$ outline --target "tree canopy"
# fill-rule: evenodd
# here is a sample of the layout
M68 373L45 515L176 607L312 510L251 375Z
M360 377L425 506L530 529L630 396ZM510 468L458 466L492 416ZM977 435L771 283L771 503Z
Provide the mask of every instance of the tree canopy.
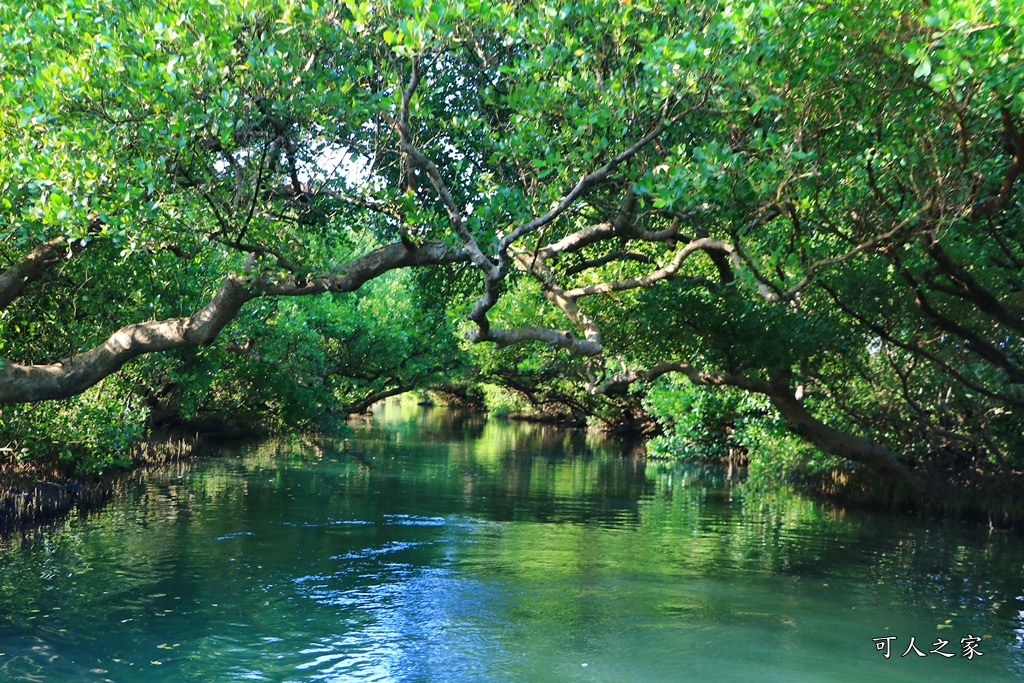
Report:
M917 487L930 474L972 477L1019 468L1024 398L1024 232L1016 186L1024 167L1024 48L1020 13L994 0L836 3L587 1L580 3L182 1L157 4L119 1L11 4L0 7L0 208L6 225L0 239L0 422L11 431L35 409L66 420L70 396L82 412L116 400L142 414L172 397L176 409L206 405L311 413L474 372L514 390L593 413L650 395L648 406L682 442L694 442L692 413L755 446L754 423ZM708 402L692 392L713 386L736 399Z

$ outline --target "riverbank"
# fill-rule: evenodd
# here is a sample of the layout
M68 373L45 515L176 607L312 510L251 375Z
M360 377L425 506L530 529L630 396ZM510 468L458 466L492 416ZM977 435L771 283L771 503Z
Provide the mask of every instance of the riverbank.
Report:
M926 479L922 491L910 491L896 482L880 480L871 472L843 470L820 473L812 476L794 477L793 482L797 489L828 504L861 510L882 511L941 519L955 519L995 529L1024 532L1024 473L1014 472L987 475L975 474L952 477L933 476Z
M133 447L128 466L96 474L76 475L73 463L56 459L23 461L10 457L0 460L0 537L54 522L70 515L98 509L120 493L145 482L154 473L170 463L188 461L222 441L245 441L264 435L251 424L248 430L221 420L198 428L161 431ZM965 477L953 482L932 478L923 491L911 492L895 483L879 479L874 473L855 469L771 474L762 483L765 487L788 486L799 492L836 508L961 520L995 529L1024 532L1024 473ZM636 437L641 452L647 435L638 429L597 429L563 417L533 413L517 413L504 415L481 414L489 419L562 427L588 429L611 435ZM747 468L732 462L721 462L732 476L747 477ZM654 460L674 460L647 454L643 457Z
M62 519L77 512L86 512L103 506L120 492L143 481L154 470L175 462L181 462L193 458L204 440L197 435L165 433L153 436L133 448L128 466L104 472L84 475L76 474L72 463L55 459L20 461L15 456L0 460L0 538Z
M915 472L921 482L921 488L914 491L898 481L881 477L876 472L864 467L809 468L796 464L790 467L765 467L763 463L751 463L748 457L700 458L669 455L663 448L647 454L649 460L721 466L728 469L729 475L751 480L759 489L766 490L783 487L840 510L854 510L873 513L888 513L941 520L955 520L1018 533L1024 532L1024 472L1012 471L985 473L976 470Z

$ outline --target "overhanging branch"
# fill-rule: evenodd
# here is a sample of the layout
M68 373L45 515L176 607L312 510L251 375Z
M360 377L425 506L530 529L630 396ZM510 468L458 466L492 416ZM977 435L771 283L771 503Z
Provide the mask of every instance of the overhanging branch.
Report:
M39 244L20 260L11 264L0 273L0 311L4 310L23 293L26 286L40 277L50 268L67 257L69 253L69 247L68 240L62 236Z
M679 361L662 363L648 370L636 370L620 374L591 389L596 393L620 393L631 384L638 381L650 381L670 372L681 372L696 386L730 386L753 393L765 395L783 418L790 431L828 453L864 464L885 476L896 479L913 490L920 490L922 482L903 465L896 454L883 445L869 439L830 426L813 416L804 403L789 386L787 373L780 373L768 380L753 378L726 372L703 371L688 363Z
M499 348L528 341L539 341L556 348L564 349L574 356L592 356L601 352L603 347L600 342L577 337L570 332L535 326L524 326L506 330L504 329L489 328L485 331L474 329L469 334L469 340L474 343L487 342L493 342Z
M1013 159L1004 172L1003 180L996 194L985 198L975 203L970 212L970 218L979 218L991 215L1006 207L1012 198L1014 185L1019 176L1024 172L1024 137L1013 114L1006 107L1001 111L1004 135L1013 147Z
M301 296L332 292L350 292L388 271L406 267L463 262L467 257L439 242L433 242L411 251L400 243L389 244L335 267L335 273L309 279L291 276L276 280L263 276L252 279L234 274L227 275L207 305L191 316L128 325L116 331L100 344L80 354L47 365L24 365L0 361L0 404L33 402L68 398L81 393L117 371L132 359L145 354L211 344L248 301L265 296Z

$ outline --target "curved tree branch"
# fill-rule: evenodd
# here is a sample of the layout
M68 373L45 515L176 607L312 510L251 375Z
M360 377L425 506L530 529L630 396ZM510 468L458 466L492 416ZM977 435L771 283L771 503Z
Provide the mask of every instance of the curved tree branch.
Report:
M862 242L838 256L817 260L804 268L804 275L798 282L785 289L773 282L758 270L752 259L739 246L731 247L734 256L738 254L739 258L754 276L758 283L758 291L765 300L774 303L789 301L814 281L819 270L826 267L843 263L860 254L885 244L905 231L920 217L932 209L930 202L888 230ZM754 223L764 223L766 218L774 218L784 213L784 207L774 209ZM740 264L733 258L734 267Z
M1003 180L997 193L981 200L974 204L970 213L970 218L978 218L991 215L1006 207L1012 198L1014 185L1019 176L1024 172L1024 137L1012 113L1005 106L1001 112L1004 132L1004 136L1013 147L1013 159L1005 171Z
M11 264L0 273L0 311L4 310L16 299L21 295L28 284L36 280L50 268L68 256L69 252L68 240L62 236L39 244L20 260Z
M651 131L631 146L611 159L598 169L581 177L575 186L567 193L546 213L521 225L502 238L499 244L499 255L506 252L519 238L549 224L557 218L590 187L606 179L621 164L634 156L642 149L662 134L669 127L669 122L661 119Z
M193 348L212 342L223 328L237 315L243 305L254 297L241 278L232 275L227 277L210 302L196 314L187 317L133 324L121 328L99 345L81 354L47 365L22 365L6 363L0 369L0 404L30 402L67 398L79 394L120 369L124 364L140 355L178 348Z
M650 381L670 372L678 372L687 376L691 383L701 386L730 386L767 396L792 432L826 452L861 463L888 477L894 478L914 490L919 490L923 483L903 465L896 454L881 444L866 438L834 428L815 418L789 386L786 375L780 374L770 380L757 379L731 373L703 371L686 362L665 362L646 370L631 371L616 376L591 389L597 393L620 392L631 383L638 381Z
M642 254L620 250L609 253L601 257L596 258L583 261L565 270L565 276L571 276L576 275L589 269L600 267L616 261L633 261L650 265L654 263L653 257Z
M921 480L910 472L899 460L896 454L878 442L831 427L813 416L802 401L798 399L788 390L774 390L767 395L773 405L783 417L789 430L828 453L861 463L888 477L894 478L914 490L920 490L923 486Z
M949 363L944 361L935 354L925 349L915 342L908 342L901 340L892 333L890 329L883 325L870 319L856 310L842 299L837 291L820 280L818 285L832 300L841 311L859 323L886 342L915 355L926 359L942 372L969 389L983 396L1018 407L1024 407L1024 402L1018 398L992 391L966 376Z
M914 292L915 302L920 309L938 328L961 338L964 342L964 347L995 366L1002 369L1010 382L1018 384L1024 383L1024 369L1019 366L1006 354L976 331L940 312L931 302L925 291L906 265L893 254L893 261L901 275Z
M549 293L549 298L564 311L574 323L586 329L586 339L582 341L570 333L535 327L506 330L492 329L487 316L500 297L501 285L511 264L509 250L520 238L549 224L560 216L593 186L607 179L616 169L663 133L680 114L669 120L661 119L647 134L594 171L586 174L546 213L519 226L501 238L497 246L496 258L488 258L464 223L463 210L459 207L435 164L418 149L413 139L409 120L411 100L421 80L420 57L415 55L411 62L410 78L403 90L397 121L385 114L386 121L399 134L401 150L410 161L426 173L448 215L450 226L459 237L473 264L479 268L484 278L484 290L468 317L477 327L469 336L472 342L489 341L504 345L529 339L544 341L578 354L593 355L601 351L600 333L596 326L583 315L570 297L563 297L557 289ZM594 231L592 239L600 239L601 232L618 232L617 226L609 225L606 231ZM582 236L577 243L582 245Z
M32 402L68 398L83 392L140 355L180 348L193 348L212 343L223 329L233 320L248 301L264 296L295 296L314 295L326 292L348 292L356 290L366 282L394 269L414 266L447 264L468 260L464 253L453 251L442 242L433 242L411 251L400 243L389 244L333 268L338 272L311 279L293 276L277 279L262 276L255 279L229 274L206 306L191 316L128 325L118 330L99 345L82 353L48 365L23 365L0 361L0 404Z
M674 276L683 263L690 255L699 250L724 252L730 254L734 252L732 246L725 241L709 238L700 238L689 242L679 250L670 264L640 277L606 283L595 284L566 291L563 295L574 300L586 296L649 287L658 281Z
M969 301L981 311L991 316L1008 327L1019 333L1024 335L1024 317L1017 313L1006 308L998 298L982 285L962 266L954 261L934 238L926 235L927 245L927 252L939 266L958 286L955 295Z
M553 347L566 349L573 356L592 356L599 353L604 349L600 341L581 339L569 332L534 326L524 326L507 330L503 329L490 328L485 332L478 329L472 330L468 336L472 343L486 342L493 342L499 348L528 341L540 341Z

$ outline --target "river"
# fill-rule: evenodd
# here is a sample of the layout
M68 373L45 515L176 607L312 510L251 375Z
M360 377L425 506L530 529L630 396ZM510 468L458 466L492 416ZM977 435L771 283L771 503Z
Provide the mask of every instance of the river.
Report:
M838 510L781 490L763 492L716 469L648 462L632 446L571 430L459 416L443 410L390 404L348 438L315 445L300 438L234 448L157 476L103 510L9 541L0 551L0 681L400 681L405 682L726 681L1020 681L1024 672L1024 538L975 526Z

